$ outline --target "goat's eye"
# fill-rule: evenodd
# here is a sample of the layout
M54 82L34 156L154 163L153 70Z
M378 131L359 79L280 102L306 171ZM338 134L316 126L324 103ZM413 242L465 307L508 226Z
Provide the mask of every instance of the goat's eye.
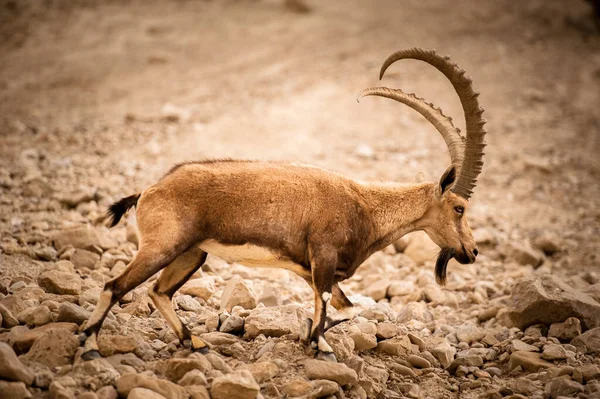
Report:
M464 207L462 206L456 206L454 209L457 213L462 215L464 212Z

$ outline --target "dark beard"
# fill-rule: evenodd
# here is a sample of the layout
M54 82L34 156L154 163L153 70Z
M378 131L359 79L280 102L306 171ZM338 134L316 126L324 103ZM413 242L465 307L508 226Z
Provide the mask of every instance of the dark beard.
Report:
M455 255L455 250L452 248L443 248L438 255L435 268L435 273L436 281L439 285L444 286L446 282L446 271L448 263Z

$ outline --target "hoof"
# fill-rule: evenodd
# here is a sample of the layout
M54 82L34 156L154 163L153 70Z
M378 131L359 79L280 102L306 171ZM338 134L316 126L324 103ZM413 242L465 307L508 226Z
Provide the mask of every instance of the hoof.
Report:
M337 360L335 354L332 352L330 352L318 351L317 355L317 359L322 360L329 361L327 362L337 363Z
M193 349L192 348L193 352L203 354L201 355L205 355L209 353L210 351L208 347L209 346L205 346L197 349Z
M101 354L96 350L91 350L82 354L81 357L84 361L87 361L95 359L102 358Z
M301 327L300 335L300 339L304 344L308 344L310 340L312 329L313 322L311 318L307 318L304 323Z
M201 339L196 336L192 336L190 340L191 344L191 348L193 352L195 352L200 353L205 355L209 353L209 348L207 344Z

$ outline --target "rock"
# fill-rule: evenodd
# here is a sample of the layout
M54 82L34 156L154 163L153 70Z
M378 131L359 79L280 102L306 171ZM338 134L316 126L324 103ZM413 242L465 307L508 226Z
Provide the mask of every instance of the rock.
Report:
M369 334L361 332L360 330L356 329L355 331L351 330L348 335L354 342L354 346L356 351L360 352L366 350L368 350L377 347L377 339L375 334Z
M556 399L560 397L576 397L580 393L584 391L583 387L580 383L571 380L567 375L563 377L557 378L549 382L545 387L545 393L551 397L552 399Z
M426 348L434 357L438 359L441 364L444 368L448 367L454 359L456 353L456 349L445 339L440 337L436 337L432 336L426 340Z
M483 338L485 334L483 330L469 322L466 322L457 328L456 333L458 339L462 342L470 343L479 341Z
M176 382L180 380L189 372L193 370L198 370L205 374L212 370L213 368L211 364L204 356L201 355L193 358L190 357L186 358L173 358L157 362L155 369L158 373L164 376L171 381Z
M576 337L580 335L582 331L581 327L581 323L578 319L574 317L570 317L561 323L553 323L550 327L548 333L548 337L554 337L564 342L569 342Z
M202 313L204 307L195 299L189 295L178 295L175 299L176 304L177 303L178 307L186 311L190 311L198 313Z
M535 346L527 344L520 340L516 339L511 341L512 351L512 352L519 351L534 352L538 352L538 348Z
M258 303L262 303L267 307L274 306L278 306L282 305L282 297L280 293L275 289L271 286L267 285L263 289L262 293L258 300Z
M82 306L87 303L91 304L96 305L98 299L99 299L100 295L104 288L96 287L95 288L91 288L84 291L79 295L78 300L79 305Z
M90 270L94 270L96 265L99 261L101 257L97 253L82 249L76 248L71 256L70 260L73 264L75 269L81 269L86 268Z
M111 385L100 388L96 393L99 399L116 399L118 398L118 394L115 388Z
M38 278L38 283L40 287L44 288L46 292L63 295L78 295L81 293L83 280L80 277L72 273L55 270L51 270L43 273Z
M401 335L403 336L398 336L391 339L380 341L377 345L376 349L377 351L397 356L406 356L412 352L411 344L409 338L405 335Z
M553 364L541 359L541 354L533 352L520 352L518 351L511 354L509 360L508 367L510 371L519 366L521 366L525 371L536 372L542 368L548 368L553 366Z
M19 325L20 324L18 320L9 309L7 309L4 305L0 304L0 314L2 317L0 326L7 328L11 328Z
M226 333L233 334L240 334L244 332L244 319L237 315L231 315L226 319L224 323L220 326L219 331Z
M211 395L212 399L255 399L260 390L259 386L255 381L251 373L246 370L239 370L230 374L215 378L213 381L211 388Z
M206 278L200 278L196 279L190 280L182 286L179 290L180 294L190 295L196 297L200 297L206 301L214 294L215 290L214 286L210 279Z
M389 339L394 337L399 334L398 333L398 327L396 324L388 322L377 323L377 328L376 337L381 340Z
M13 381L19 381L24 383L28 386L31 386L34 380L34 374L25 366L20 362L12 348L4 342L0 342L0 379L3 379Z
M250 371L256 382L260 384L269 380L275 377L279 372L279 367L275 363L268 361L263 362L259 362L255 363L247 364L240 368Z
M202 386L188 386L185 388L189 395L190 395L190 399L210 399L210 395L206 387Z
M127 397L132 390L139 387L148 389L160 394L169 399L187 399L188 395L185 389L167 380L157 379L141 374L125 373L117 381L116 385L118 394L122 397Z
M596 327L580 335L571 341L571 344L575 346L578 350L584 353L591 354L600 354L600 327Z
M79 327L73 323L51 323L38 327L32 330L30 330L24 327L24 331L16 331L13 337L12 330L9 340L19 353L23 353L28 351L37 339L41 337L46 332L51 329L62 329L64 334L75 334Z
M64 302L59 306L59 310L57 320L59 322L67 322L74 323L80 325L87 320L88 320L92 313L88 311L77 305L68 302Z
M406 366L396 363L392 363L391 365L391 369L395 372L401 375L410 377L414 378L418 377L417 376L414 371L410 368Z
M372 298L376 301L386 298L387 294L388 287L390 286L390 282L386 279L384 280L379 280L372 284L364 290L364 294Z
M341 386L344 386L350 384L355 384L358 380L357 372L342 363L333 363L321 360L311 359L305 362L305 369L307 377L312 380L319 380L323 379L327 380L334 381Z
M293 380L286 383L280 387L281 393L286 396L291 398L298 397L306 397L307 393L311 391L313 387L311 382L305 380L300 378Z
M24 399L32 397L31 393L27 390L27 386L22 382L14 382L4 381L0 380L0 398L13 399Z
M53 328L46 331L36 340L27 354L23 356L24 359L42 364L50 368L56 367L72 363L75 354L79 347L79 340L75 335L65 333L64 329L57 329Z
M567 358L567 353L562 345L554 344L550 344L545 346L541 357L546 360L553 361L559 360L563 360Z
M246 309L254 309L257 303L255 295L242 278L238 276L234 276L227 284L221 296L220 309L230 312L234 306L240 306Z
M539 236L534 239L533 244L536 248L542 251L547 255L550 256L556 253L561 251L561 247L559 239L554 235L550 233L546 232Z
M429 323L433 321L434 317L430 310L428 309L426 304L422 302L410 302L402 307L398 313L396 321L399 323L407 323L411 321L418 321L424 323Z
M50 393L50 397L54 399L76 399L75 395L69 388L64 386L61 382L55 381L51 383L49 389ZM72 381L74 384L74 380L71 380ZM63 381L64 383L64 378Z
M233 335L225 333L217 332L208 333L202 334L200 338L201 338L206 342L212 345L232 345L238 342L239 338Z
M339 392L339 388L337 382L326 380L313 380L312 383L312 391L309 397L314 398L320 398L332 396Z
M399 296L403 296L413 294L417 289L413 281L406 280L400 281L395 281L390 284L387 290L387 295L390 297Z
M339 361L343 361L351 358L354 354L354 341L344 330L340 329L333 328L328 330L325 334L325 338L329 345L331 346L336 357Z
M537 250L526 244L520 242L513 241L506 243L503 247L503 252L511 259L522 265L530 265L536 268L540 266L544 261L545 257L541 251Z
M301 325L308 316L306 309L302 305L292 304L265 308L261 308L252 310L245 320L244 328L246 337L251 339L256 337L262 333L266 336L277 337L292 333L295 334L300 334L301 330Z
M100 358L77 363L73 368L73 375L85 376L86 384L97 386L114 385L120 376L119 372L111 364L107 359Z
M102 356L107 357L112 356L116 354L121 354L133 352L137 349L137 342L133 337L121 335L113 335L103 334L98 336L98 343L99 351Z
M548 324L562 322L571 317L579 318L586 328L592 328L600 326L600 304L587 295L576 291L554 275L542 275L544 276L520 280L514 287L509 302L508 316L515 325L522 330L533 324L539 323Z
M494 376L498 376L498 377L502 375L502 370L496 367L488 367L483 370L492 376L492 377Z
M600 366L599 366L592 364L582 365L581 370L584 381L587 383L595 379L596 379L600 378Z
M452 374L455 374L457 370L460 366L471 367L479 367L477 368L483 367L483 360L480 356L475 355L471 356L466 356L458 358L452 361L448 367L445 369Z
M188 372L178 381L178 385L185 386L198 385L207 386L208 384L206 377L201 371L197 369L193 369Z
M111 236L107 229L98 229L94 228L89 225L84 225L63 230L54 235L52 240L55 248L60 252L70 246L95 252L100 252L100 250L106 250L117 247L118 243Z
M415 355L409 355L407 359L408 361L413 367L418 368L428 368L432 367L431 363L427 360L422 357Z
M37 306L26 309L17 315L17 319L22 323L26 324L29 326L41 326L52 322L52 314L50 310L47 306Z
M127 399L167 399L166 397L149 389L145 388L138 387L131 390L127 397Z

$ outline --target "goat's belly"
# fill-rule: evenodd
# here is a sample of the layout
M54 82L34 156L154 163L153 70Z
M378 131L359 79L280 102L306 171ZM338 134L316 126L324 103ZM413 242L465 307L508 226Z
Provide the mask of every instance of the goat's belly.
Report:
M259 267L282 268L298 272L306 271L308 270L296 263L282 257L278 254L266 248L250 244L238 245L233 245L223 244L211 239L203 242L199 244L199 248L210 254L218 257L230 263L237 263L251 267Z

